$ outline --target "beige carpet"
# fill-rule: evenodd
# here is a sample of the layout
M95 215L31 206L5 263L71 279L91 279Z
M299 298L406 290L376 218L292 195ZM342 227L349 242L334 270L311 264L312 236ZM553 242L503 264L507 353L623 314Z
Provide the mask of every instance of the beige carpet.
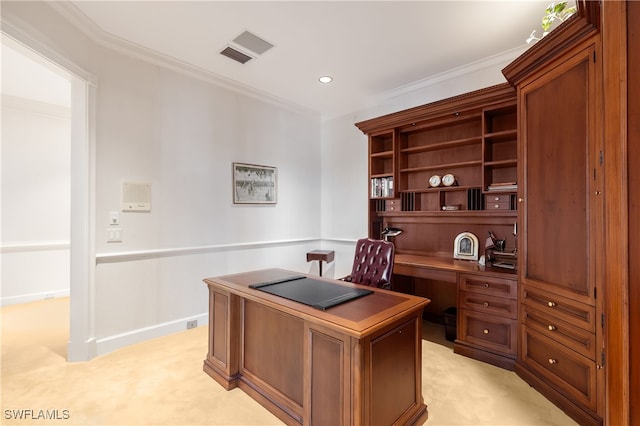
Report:
M65 359L68 336L69 299L61 298L1 308L2 331L1 425L280 425L279 420L238 389L227 392L201 370L207 347L207 327L203 326L125 348L84 363L67 363ZM423 346L423 394L429 410L427 425L576 425L570 419L513 373L454 354L441 326L425 322Z

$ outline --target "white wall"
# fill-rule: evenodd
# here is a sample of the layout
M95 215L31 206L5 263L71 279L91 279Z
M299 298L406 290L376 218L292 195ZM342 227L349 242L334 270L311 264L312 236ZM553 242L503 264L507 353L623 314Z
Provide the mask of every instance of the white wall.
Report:
M1 170L2 240L2 282L0 296L2 305L27 302L49 297L69 295L70 171L70 111L67 107L6 95L2 96L2 165ZM7 81L3 76L3 87Z
M208 301L202 278L258 268L283 267L306 273L312 265L306 263L305 253L320 244L320 120L292 111L102 48L96 48L92 55L92 68L98 75L97 130L96 251L99 257L96 272L96 336L103 349L117 347L117 338L128 343L136 333L146 336L155 332L147 328L161 325L183 329L187 319L205 315ZM232 202L232 162L244 162L278 167L278 201L276 205L237 205ZM152 183L151 212L120 212L123 243L107 243L105 238L111 210L121 210L121 184L127 181Z

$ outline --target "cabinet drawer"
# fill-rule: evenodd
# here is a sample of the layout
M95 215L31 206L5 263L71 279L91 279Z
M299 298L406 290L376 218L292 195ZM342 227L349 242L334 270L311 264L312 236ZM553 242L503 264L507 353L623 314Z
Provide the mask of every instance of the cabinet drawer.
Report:
M522 340L522 352L521 356L524 362L544 380L575 401L595 411L597 407L596 370L596 363L571 350L528 327L523 327Z
M464 274L460 274L460 282L459 289L463 291L485 294L513 299L517 299L517 281L494 277L488 277L480 275Z
M486 210L511 210L511 203L507 202L508 203L504 203L490 202L491 203L486 203L485 206Z
M385 200L385 211L400 211L402 210L401 205L401 200L399 199L387 199L389 200Z
M549 315L581 328L590 332L595 332L595 307L557 295L552 294L546 291L528 286L522 286L522 299L523 303Z
M514 203L514 199L512 194L485 194L485 206L486 210L511 210L515 209Z
M459 291L458 306L465 309L477 311L513 319L517 319L517 300L513 299L509 299L478 293Z
M490 315L461 308L459 317L460 325L458 335L459 339L469 344L476 345L494 352L512 355L516 355L517 339L517 321L492 315Z
M554 317L548 315L532 307L523 304L521 316L524 325L538 332L547 337L552 339L592 360L596 360L596 351L595 334L574 326Z

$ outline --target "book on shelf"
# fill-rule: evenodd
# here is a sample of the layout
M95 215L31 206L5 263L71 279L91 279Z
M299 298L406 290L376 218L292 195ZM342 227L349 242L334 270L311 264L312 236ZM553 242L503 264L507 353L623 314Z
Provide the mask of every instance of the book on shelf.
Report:
M517 190L518 187L516 182L501 182L499 183L494 183L490 184L487 188L488 191L510 191Z
M380 178L371 178L371 194L372 198L380 198L391 197L393 194L393 177L384 177Z

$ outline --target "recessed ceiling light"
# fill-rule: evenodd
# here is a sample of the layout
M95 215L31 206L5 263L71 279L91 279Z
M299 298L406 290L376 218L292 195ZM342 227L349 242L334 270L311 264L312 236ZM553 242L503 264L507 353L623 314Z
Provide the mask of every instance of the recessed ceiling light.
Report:
M319 77L318 81L321 83L326 84L330 83L333 81L333 77L327 75Z

